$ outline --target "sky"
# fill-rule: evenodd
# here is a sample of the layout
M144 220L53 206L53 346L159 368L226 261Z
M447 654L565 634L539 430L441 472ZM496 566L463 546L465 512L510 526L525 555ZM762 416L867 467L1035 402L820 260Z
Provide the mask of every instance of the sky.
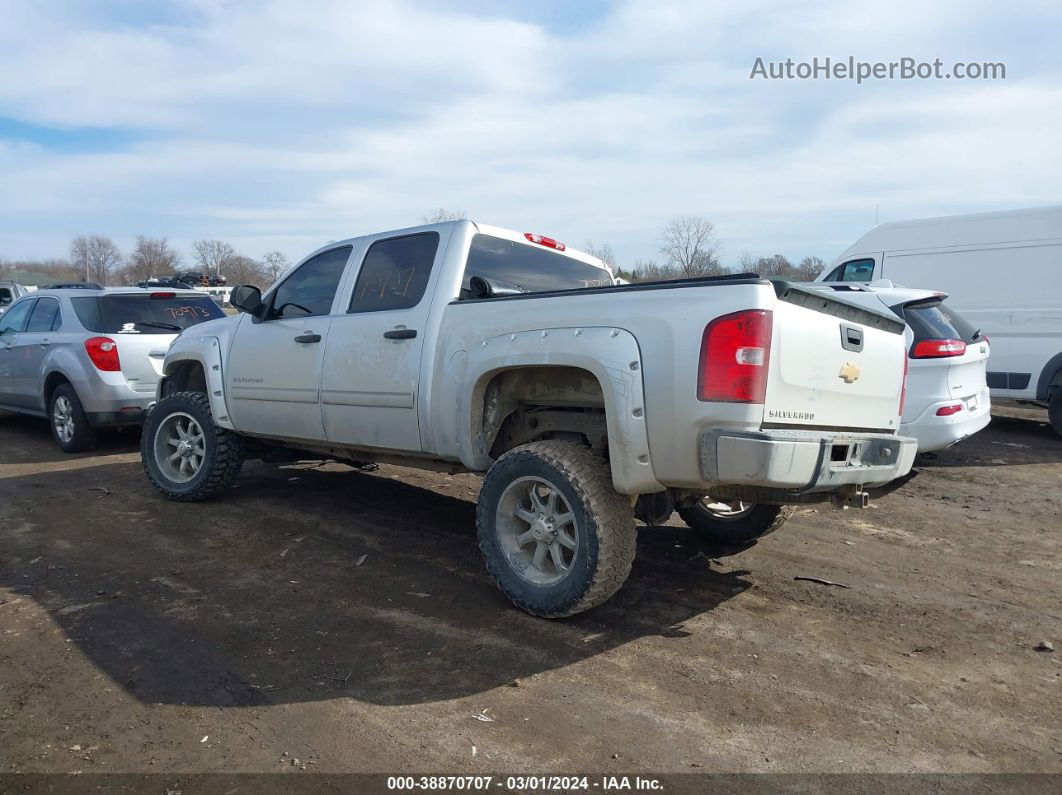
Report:
M555 237L571 245L610 243L622 266L658 256L661 229L674 217L696 215L715 224L725 265L736 265L742 254L834 257L879 221L1062 203L1062 65L1057 44L1062 8L1058 2L839 2L497 1L291 2L91 0L1 0L0 5L0 259L65 257L76 234L106 234L127 252L138 234L168 237L188 262L191 240L223 238L251 257L278 249L294 261L329 240L415 225L437 207L464 210L472 219ZM1006 80L750 80L756 57L769 61L849 58L874 61L1004 62Z

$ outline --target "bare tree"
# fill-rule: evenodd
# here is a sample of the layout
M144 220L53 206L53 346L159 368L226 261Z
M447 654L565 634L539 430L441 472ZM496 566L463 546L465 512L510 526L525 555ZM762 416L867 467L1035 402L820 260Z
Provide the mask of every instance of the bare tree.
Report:
M220 274L225 273L228 261L237 256L235 249L229 243L216 239L195 240L192 245L192 255L194 260L206 274Z
M795 272L795 268L784 255L777 254L770 257L761 258L757 260L753 267L752 271L764 277L787 278L792 278Z
M117 246L108 238L96 235L90 236L77 236L71 243L71 264L76 267L79 273L84 273L85 280L106 284L111 271L118 267L122 261L122 255Z
M279 251L274 251L264 254L261 260L261 264L270 284L275 283L281 274L287 269L289 264L285 255Z
M658 281L678 278L678 274L675 268L669 265L661 265L654 260L636 260L633 267L634 281Z
M244 255L234 254L226 259L223 272L230 285L249 284L264 284L266 277L265 270L260 262Z
M738 264L738 272L743 273L750 273L755 272L756 260L750 252L746 251L741 254Z
M813 281L823 269L826 263L822 258L815 256L806 256L801 261L797 267L797 276L802 281Z
M180 261L178 253L169 246L166 238L149 238L141 235L137 237L136 244L128 259L125 277L128 281L135 282L155 277L172 275L176 270Z
M717 275L727 272L718 259L720 246L716 239L714 226L706 220L695 216L686 216L672 221L666 225L662 236L660 252L681 277Z
M423 218L424 222L428 224L437 223L454 220L459 220L467 218L467 213L463 210L452 210L440 207L431 212L431 213Z
M585 249L587 253L601 260L615 272L617 271L617 264L615 255L610 245L606 242L599 246L588 240L585 244Z

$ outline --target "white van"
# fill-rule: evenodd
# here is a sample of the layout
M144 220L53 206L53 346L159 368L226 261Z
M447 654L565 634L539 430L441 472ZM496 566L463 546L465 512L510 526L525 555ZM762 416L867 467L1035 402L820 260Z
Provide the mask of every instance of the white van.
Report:
M1053 428L1062 436L1062 206L944 217L881 224L864 235L820 274L817 281L846 281L868 283L882 278L906 287L945 291L950 305L991 340L988 382L993 398L1016 399L1049 405Z

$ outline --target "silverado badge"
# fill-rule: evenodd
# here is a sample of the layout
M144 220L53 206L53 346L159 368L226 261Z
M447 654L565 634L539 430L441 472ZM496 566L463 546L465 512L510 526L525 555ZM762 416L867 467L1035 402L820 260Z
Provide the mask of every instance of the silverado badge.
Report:
M850 384L857 380L860 375L860 369L854 363L846 362L842 367L839 373L838 377L844 380L845 383Z

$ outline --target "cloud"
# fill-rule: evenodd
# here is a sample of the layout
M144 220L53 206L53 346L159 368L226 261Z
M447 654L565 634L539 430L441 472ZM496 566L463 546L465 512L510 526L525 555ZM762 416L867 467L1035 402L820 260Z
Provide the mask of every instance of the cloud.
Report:
M226 2L190 0L160 9L128 3L11 4L0 37L0 115L18 122L0 143L0 256L61 256L71 235L99 231L127 245L137 233L167 235L181 247L200 236L225 237L252 256L278 246L294 259L330 239L413 224L435 206L460 207L484 221L547 233L575 243L607 240L626 262L655 255L660 226L675 215L699 214L715 221L730 263L742 253L833 256L871 225L877 205L884 219L1056 202L1060 171L1053 138L1062 118L1062 87L1045 30L1060 21L1058 11L1040 6L905 2L855 11L846 3L667 3L638 0L610 5L458 3ZM903 81L872 83L749 80L753 60L849 56L868 59L1006 60L1007 81ZM59 132L34 136L33 127Z

